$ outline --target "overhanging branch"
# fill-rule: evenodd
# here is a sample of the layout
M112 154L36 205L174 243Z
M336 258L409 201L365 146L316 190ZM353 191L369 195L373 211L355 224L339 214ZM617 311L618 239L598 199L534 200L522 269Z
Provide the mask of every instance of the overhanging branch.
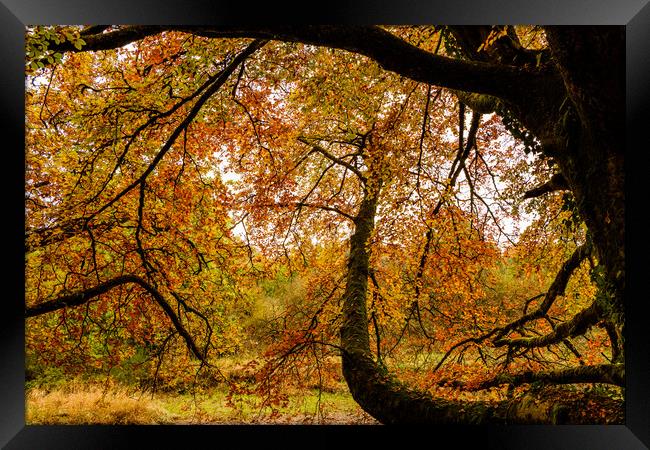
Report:
M374 60L385 69L407 77L416 81L464 91L491 95L506 99L515 99L531 90L531 86L554 77L560 82L559 75L552 72L545 72L532 68L457 59L436 55L414 46L378 26L281 26L261 28L226 26L125 26L109 32L83 36L85 44L80 51L106 50L119 47L165 31L179 31L211 38L255 38L294 42L340 49L364 55ZM50 50L61 52L77 50L70 41L59 44L50 43Z
M25 318L33 317L48 313L68 307L73 307L85 304L94 298L108 292L116 287L127 284L137 284L146 291L163 310L172 322L176 330L184 339L188 347L191 351L199 360L204 361L206 356L205 352L201 352L198 348L192 337L182 323L178 316L161 293L149 283L140 277L135 275L123 275L99 284L96 286L77 293L65 295L55 299L30 307L25 308Z
M557 297L563 295L569 280L572 274L584 259L588 257L591 252L591 244L588 242L576 248L572 255L563 264L545 295L541 304L533 311L524 315L518 319L498 329L497 338L505 336L508 332L517 328L530 321L544 317L554 302ZM536 296L530 300L540 297Z
M597 323L602 317L602 309L595 301L592 305L584 309L575 315L571 320L559 324L552 332L545 335L528 338L517 338L507 339L503 338L495 339L494 343L497 347L506 345L513 348L530 348L548 346L562 341L563 339L584 334L589 328Z

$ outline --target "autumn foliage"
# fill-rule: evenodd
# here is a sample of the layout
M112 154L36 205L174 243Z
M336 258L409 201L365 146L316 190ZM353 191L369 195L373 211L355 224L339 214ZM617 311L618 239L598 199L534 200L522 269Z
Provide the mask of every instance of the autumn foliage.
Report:
M535 149L502 112L480 113L458 91L420 82L387 70L362 54L293 42L211 37L206 34L168 30L105 49L84 52L91 37L119 30L119 26L98 31L79 27L31 27L27 29L25 219L25 289L28 369L40 377L54 368L64 374L107 374L144 389L174 391L225 383L234 398L247 392L259 392L268 406L279 408L293 389L327 389L341 381L341 330L352 237L359 206L370 192L379 197L371 236L366 303L370 347L378 366L409 386L445 399L499 402L553 385L548 399L590 391L612 397L587 409L590 422L604 421L604 409L618 409L611 399L620 399L616 334L605 320L576 334L529 346L525 340L548 336L594 303L604 275L570 189L527 198L525 193L549 180L557 172L553 159ZM458 44L444 27L390 27L385 30L410 44L440 56L459 57ZM547 44L542 29L522 26L513 28L527 52L545 51ZM610 376L567 375L586 366L615 371ZM479 50L485 52L508 32L497 27ZM554 388L569 383L572 394L557 394ZM223 363L234 356L242 357L234 368Z

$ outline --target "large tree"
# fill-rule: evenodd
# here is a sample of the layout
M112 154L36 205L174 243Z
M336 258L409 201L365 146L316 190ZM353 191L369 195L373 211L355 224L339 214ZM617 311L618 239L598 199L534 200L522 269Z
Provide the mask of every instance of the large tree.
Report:
M160 164L174 145L183 145L183 156L176 165L185 168L202 147L203 108L217 91L230 87L233 99L252 126L246 142L224 126L224 135L235 141L233 154L254 140L263 151L259 155L268 169L289 160L290 155L274 152L267 136L280 135L310 149L304 158L318 155L356 180L345 201L331 196L328 203L296 199L281 191L278 177L252 162L258 184L253 186L257 208L265 201L297 208L318 208L342 216L350 223L340 335L343 374L353 396L363 409L383 423L578 423L600 419L579 415L584 396L570 396L536 404L526 397L496 402L471 402L439 398L406 386L385 370L379 355L371 349L368 304L370 290L377 287L371 242L376 229L380 199L398 169L387 159L400 160L392 135L409 108L368 111L367 130L335 130L320 124L318 116L341 112L335 109L307 113L298 130L290 119L269 126L261 109L255 112L242 92L244 65L270 41L288 43L283 47L272 47L261 66L289 53L296 43L362 56L415 85L427 86L423 130L411 129L417 156L417 188L426 165L422 151L432 88L443 88L459 100L459 143L442 194L452 189L462 171L471 183L465 162L475 145L481 119L495 112L509 131L554 171L545 183L530 187L525 198L536 198L559 190L573 194L575 213L586 224L587 238L562 265L538 308L474 338L474 343L487 342L512 354L567 341L598 324L606 329L612 345L612 364L579 366L555 371L525 372L484 382L484 386L542 381L554 383L600 382L623 385L625 257L624 240L624 27L544 27L536 45L523 45L513 27L455 26L434 28L428 40L422 35L376 27L316 26L259 28L227 27L94 26L64 31L31 30L31 66L66 63L65 54L117 49L158 36L173 36L167 44L178 48L168 56L148 54L145 46L137 54L149 62L139 73L157 71L169 99L180 99L167 110L145 109L147 96L156 96L134 74L121 72L122 87L92 85L98 73L110 74L110 63L120 61L118 54L83 63L89 82L78 87L77 98L69 99L72 108L87 91L122 95L111 98L115 107L87 103L85 114L96 119L104 129L118 129L119 110L149 118L124 137L120 154L116 139L102 142L83 132L83 126L57 122L64 129L65 143L86 151L85 166L77 169L76 155L67 155L70 164L82 173L73 187L65 180L36 181L26 187L65 188L72 213L60 218L31 198L42 217L41 227L28 230L28 250L64 242L71 236L85 235L90 243L95 283L79 276L78 291L27 307L27 317L83 303L112 289L129 285L138 286L162 308L195 356L204 360L208 347L196 344L198 334L165 297L173 298L203 321L210 341L211 318L187 305L182 295L197 295L196 289L210 289L204 280L185 285L153 276L166 270L155 266L143 242L161 217L147 217L146 206L165 198L165 189L186 189L177 176L173 186L157 186L151 174L164 169ZM535 337L511 337L511 332L544 317L578 266L588 258L596 262L592 274L598 290L592 303L546 333ZM197 275L219 247L195 242L187 227L215 228L229 219L199 200L181 212L187 219L176 228L179 244L172 251L182 255L183 265L196 258ZM118 229L115 242L128 242L144 270L140 275L122 273L108 280L98 267L112 263L102 259L93 233ZM91 157L112 150L118 160L99 189L83 187L83 171L92 172L102 159ZM199 40L204 51L194 54L197 64L166 73L168 61L185 58L182 42L187 37ZM417 301L435 231L431 226L424 232L414 294ZM141 157L140 166L124 164L130 147L149 134L153 150ZM130 234L123 231L130 218L107 214L119 201L130 202L135 214ZM59 144L40 135L27 144L42 155L51 154ZM325 140L357 149L350 155L336 154L321 145ZM198 89L181 81L187 72L207 72ZM227 56L213 76L202 62L225 52ZM277 65L277 78L301 71L299 57L292 67ZM429 219L445 212L443 195L432 204ZM113 188L114 177L132 170L130 183ZM225 191L206 184L201 187L212 201ZM264 92L265 87L248 86L249 97ZM398 95L411 95L403 88L382 87ZM177 112L185 114L180 122L165 121ZM465 108L472 112L471 124L465 128ZM211 104L211 114L230 114ZM57 111L51 111L48 120L56 124ZM132 94L145 96L140 105ZM288 78L281 88L297 82ZM259 63L249 71L263 71ZM70 266L70 279L78 276ZM227 261L219 266L227 273ZM237 153L240 163L247 157Z

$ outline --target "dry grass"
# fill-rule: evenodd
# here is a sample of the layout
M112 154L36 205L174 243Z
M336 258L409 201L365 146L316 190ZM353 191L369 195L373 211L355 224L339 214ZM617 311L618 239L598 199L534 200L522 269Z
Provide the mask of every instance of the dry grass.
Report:
M304 392L305 395L290 394L289 404L273 416L255 406L259 400L258 396L238 395L233 406L227 405L225 388L216 388L195 397L190 394L160 393L153 397L149 394L131 393L117 383L106 385L75 381L49 389L33 388L28 391L26 401L26 424L53 425L110 424L114 425L137 424L373 424L378 423L360 409L347 391L323 392L320 404L316 392L312 390Z
M31 389L27 394L26 413L26 423L47 425L52 424L117 424L121 425L132 424L153 424L172 423L174 418L163 408L157 400L139 394L129 395L125 390L114 387L105 390L103 386L93 385L74 385L67 385L65 389L57 389L49 392L38 388Z

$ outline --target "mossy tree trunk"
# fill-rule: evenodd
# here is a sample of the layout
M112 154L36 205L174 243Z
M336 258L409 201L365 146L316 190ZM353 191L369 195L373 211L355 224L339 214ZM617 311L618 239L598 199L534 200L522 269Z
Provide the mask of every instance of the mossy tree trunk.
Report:
M374 221L381 184L374 189L366 189L355 220L355 229L350 239L350 252L348 262L348 274L343 307L344 322L341 329L342 371L354 399L365 411L384 424L410 423L415 424L470 424L603 423L622 422L622 408L619 402L611 401L610 411L618 411L615 417L601 417L590 414L582 415L585 398L581 396L550 399L528 396L500 402L483 402L453 401L437 398L406 386L395 379L374 360L370 347L366 303L371 249L370 242L374 227Z
M518 120L534 133L542 145L542 152L553 159L575 197L579 214L587 224L604 274L594 311L599 318L613 325L617 338L617 361L622 361L624 318L623 312L624 274L624 112L624 31L622 27L578 29L577 28L550 28L547 33L552 52L551 61L561 77L549 77L549 82L519 99L511 97L505 103ZM599 423L617 421L614 417L599 418L581 414L585 399L576 397L556 398L551 401L533 401L528 397L497 403L452 401L436 398L409 388L398 382L374 361L369 343L366 307L367 281L369 272L370 240L374 227L374 217L380 192L366 192L355 219L355 229L350 241L349 271L344 301L344 323L341 330L343 373L353 396L363 409L383 423L429 423L448 424L489 423ZM622 415L622 405L611 409L613 416Z

